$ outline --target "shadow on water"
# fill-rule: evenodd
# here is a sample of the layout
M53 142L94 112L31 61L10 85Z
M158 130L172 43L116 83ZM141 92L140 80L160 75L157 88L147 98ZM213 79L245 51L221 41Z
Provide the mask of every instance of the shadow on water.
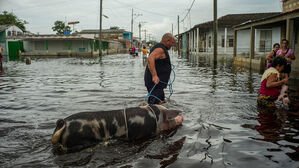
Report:
M21 62L10 62L6 64L5 73L0 76L0 167L163 167L202 167L207 168L238 167L253 167L257 168L272 167L280 167L297 168L299 164L299 132L298 117L299 99L299 89L294 79L290 79L290 96L292 103L288 110L279 106L276 110L258 109L256 101L260 83L261 74L241 67L234 66L232 60L228 58L221 59L217 64L213 64L208 57L195 57L191 60L172 58L176 73L176 80L173 86L174 92L168 104L169 108L182 110L184 117L183 125L175 130L145 141L135 142L111 141L78 152L56 155L52 153L51 137L57 120L78 112L87 111L104 111L137 106L144 100L146 93L143 81L144 65L141 57L132 58L128 55L108 55L101 59L81 58L42 58L32 59L32 64L28 66ZM166 90L166 96L170 93Z

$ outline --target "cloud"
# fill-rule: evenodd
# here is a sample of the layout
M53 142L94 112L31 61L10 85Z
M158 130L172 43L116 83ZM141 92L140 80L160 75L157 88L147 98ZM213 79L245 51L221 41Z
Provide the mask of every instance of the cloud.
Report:
M53 33L51 28L56 20L80 21L80 24L75 26L78 30L85 29L93 29L99 27L99 0L71 0L53 0L49 1L33 0L0 0L0 10L12 11L20 18L29 22L27 26L28 31L43 33ZM118 26L127 30L130 31L131 23L131 11L134 7L134 13L139 13L143 15L134 19L134 34L138 36L138 23L142 21L148 22L144 25L150 34L151 33L158 41L163 33L171 31L171 24L174 23L174 32L177 33L177 15L180 15L180 21L182 20L191 4L193 0L150 0L103 0L103 13L109 17L109 19L103 18L103 27L108 28L111 26ZM235 13L249 13L281 11L281 5L280 0L218 0L218 17L228 14ZM211 20L213 16L213 0L196 0L191 10L191 28L196 24ZM188 29L190 24L188 16L180 25L180 32L182 32L184 27Z

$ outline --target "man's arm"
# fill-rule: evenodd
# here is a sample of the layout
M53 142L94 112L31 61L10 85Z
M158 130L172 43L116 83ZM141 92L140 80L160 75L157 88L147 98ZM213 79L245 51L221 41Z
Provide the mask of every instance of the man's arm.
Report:
M162 48L158 48L156 49L149 55L148 60L148 67L152 75L152 81L156 84L158 84L160 79L159 78L157 75L156 69L155 66L155 60L161 59L165 58L165 56L164 52Z

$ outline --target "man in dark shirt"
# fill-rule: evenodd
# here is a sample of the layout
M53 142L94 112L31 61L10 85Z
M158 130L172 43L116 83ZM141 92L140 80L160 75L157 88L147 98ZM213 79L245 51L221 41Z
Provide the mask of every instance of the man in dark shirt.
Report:
M146 87L148 92L152 92L151 93L152 96L148 97L148 103L151 104L160 104L165 103L165 97L164 90L167 86L169 79L171 71L171 64L169 55L168 51L171 47L175 45L175 39L173 35L169 33L167 33L163 35L161 42L152 47L150 53L148 57L148 64L146 68L144 78Z

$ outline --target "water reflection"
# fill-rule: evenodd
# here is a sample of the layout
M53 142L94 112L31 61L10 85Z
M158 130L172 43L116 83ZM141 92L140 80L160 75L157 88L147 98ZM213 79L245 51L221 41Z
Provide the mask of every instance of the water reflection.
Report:
M293 150L286 152L286 153L292 160L299 161L299 131L298 133L299 127L299 120L297 111L288 111L284 109L274 109L276 108L268 109L258 108L258 116L257 120L260 124L254 127L259 133L263 137L254 139L259 140L270 142L282 147L288 148ZM282 151L280 148L271 148L266 150L273 152ZM289 142L290 144L285 143ZM266 156L269 157L271 156Z
M272 167L279 167L298 168L299 125L298 110L298 81L290 80L290 96L292 103L289 109L277 108L274 112L258 109L256 105L257 93L260 86L261 74L233 65L231 59L223 59L214 66L209 57L193 57L193 61L182 59L177 59L176 55L172 56L172 62L175 66L176 80L173 86L174 92L169 103L169 108L182 110L185 119L182 127L166 135L162 135L142 142L111 142L78 152L61 155L53 155L50 140L57 120L78 112L87 111L112 110L138 106L144 99L147 93L143 81L144 66L141 57L133 58L127 54L106 56L101 59L93 58L32 59L32 64L28 66L20 62L9 62L6 67L4 75L0 77L0 167L106 167L218 167L253 167L257 168ZM166 90L166 95L170 94Z

